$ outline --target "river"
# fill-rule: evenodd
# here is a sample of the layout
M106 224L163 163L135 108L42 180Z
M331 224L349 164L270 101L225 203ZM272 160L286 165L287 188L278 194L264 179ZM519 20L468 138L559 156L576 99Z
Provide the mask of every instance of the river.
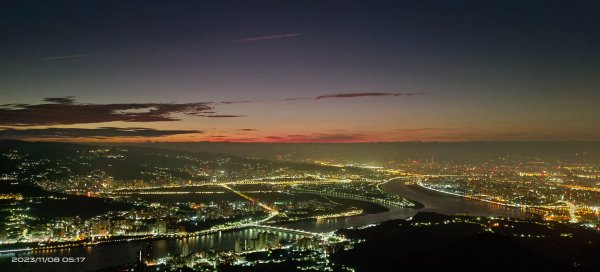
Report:
M434 212L451 215L461 213L477 216L494 216L527 217L526 213L517 208L507 207L445 194L433 191L414 185L406 185L399 179L388 182L382 186L383 189L422 204L424 208L418 209L400 208L390 207L389 211L376 214L367 214L349 217L320 220L311 220L282 224L281 226L315 232L328 232L343 228L367 225L394 219L402 219L410 217L421 211ZM83 247L0 255L0 268L10 267L10 271L20 272L31 271L50 271L57 272L97 270L134 261L139 250L147 246L145 241L135 241L134 242L102 245L97 247ZM255 238L257 230L251 229L245 229L184 239L168 239L153 241L153 257L161 257L170 254L180 254L184 242L188 244L190 251L215 249L216 250L228 250L233 249L235 237L248 238ZM80 264L49 263L45 264L32 264L28 263L17 265L11 264L10 261L13 256L54 257L86 257L85 262ZM292 234L280 234L283 239L290 239Z
M476 200L468 199L434 191L415 185L406 185L399 179L394 179L380 186L386 191L397 194L405 198L418 202L423 205L423 208L417 209L390 207L388 212L341 218L337 218L319 221L305 221L283 224L282 226L316 232L327 232L336 230L342 228L346 228L367 225L394 219L404 219L412 216L419 212L433 212L450 215L461 213L476 216L483 216L526 217L531 216L518 208L499 205Z

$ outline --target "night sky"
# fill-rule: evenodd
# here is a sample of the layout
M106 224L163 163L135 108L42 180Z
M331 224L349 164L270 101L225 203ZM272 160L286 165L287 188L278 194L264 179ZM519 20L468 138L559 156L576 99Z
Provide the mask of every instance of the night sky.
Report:
M36 140L138 142L151 141L336 142L413 141L489 141L600 140L600 1L190 1L46 1L0 0L0 137Z

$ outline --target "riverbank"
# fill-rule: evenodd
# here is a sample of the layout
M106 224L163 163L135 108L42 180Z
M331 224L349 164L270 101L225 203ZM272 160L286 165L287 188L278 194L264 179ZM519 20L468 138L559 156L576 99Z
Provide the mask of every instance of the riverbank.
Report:
M400 179L393 179L381 185L382 189L420 204L420 209L397 207L388 207L389 211L370 214L366 213L361 215L328 219L276 224L290 229L321 233L333 231L343 228L355 227L376 224L395 219L405 219L413 216L418 212L427 211L450 215L463 214L479 216L525 217L526 214L515 208L506 207L437 192L414 185L407 185ZM188 244L190 250L229 250L233 247L236 237L255 237L254 230L246 229L219 232L198 236L179 237L175 236L149 240L134 240L117 243L106 243L95 246L80 246L69 248L52 249L8 254L0 254L0 262L9 262L10 256L52 257L60 256L86 257L85 267L79 266L76 270L74 266L70 267L66 264L53 264L52 270L56 272L79 270L95 270L128 262L136 257L139 250L144 248L149 241L153 244L156 256L162 256L168 253L179 253L184 244ZM24 267L13 271L27 271L32 267ZM48 263L42 268L47 269Z
M417 202L424 206L419 210L450 215L459 214L465 214L477 216L494 216L517 217L521 218L525 217L529 217L528 213L517 207L506 206L463 197L432 190L416 185L407 185L400 179L392 179L381 186L381 188L391 193L394 193L407 199Z

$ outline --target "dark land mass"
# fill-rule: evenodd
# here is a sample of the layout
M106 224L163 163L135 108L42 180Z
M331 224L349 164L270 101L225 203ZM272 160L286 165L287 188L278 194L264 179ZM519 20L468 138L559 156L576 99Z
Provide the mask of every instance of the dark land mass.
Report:
M336 252L332 257L335 262L355 268L359 271L559 271L600 271L600 234L596 230L586 229L573 225L536 221L527 221L512 219L495 219L483 217L449 216L433 213L419 213L411 219L403 220L392 220L370 228L340 230L339 233L353 239L365 239L365 242L357 244L354 249Z
M509 157L514 158L538 158L545 161L596 162L600 159L600 142L568 141L548 142L401 142L379 143L233 143L229 142L217 143L205 142L125 144L173 150L223 153L246 157L299 161L304 160L334 160L370 163L384 163L389 161L420 160L430 160L433 156L436 161L477 162L484 160L492 160Z
M375 214L389 211L389 209L379 204L371 202L359 200L347 199L345 198L333 197L328 196L326 197L334 201L348 206L352 206L363 210L365 212L363 213L371 214Z
M365 213L369 214L373 214L390 211L389 209L379 204L372 202L362 200L358 200L339 197L321 195L317 194L297 192L289 193L285 193L272 192L268 193L249 193L247 194L261 201L273 202L278 201L287 201L291 202L308 200L329 201L344 205L345 206L350 206L358 209L362 209Z
M0 193L5 194L21 194L25 200L22 205L29 207L30 211L33 216L42 220L51 219L57 217L65 217L78 216L82 218L87 218L110 211L127 210L131 209L133 205L127 203L117 202L110 199L67 194L47 191L28 183L13 184L6 182L0 182ZM11 201L0 201L0 205L9 205Z
M179 151L161 149L150 147L124 146L105 146L47 142L29 142L13 140L0 140L0 173L10 175L12 179L20 181L45 182L50 187L70 179L79 179L84 178L95 172L99 176L112 178L115 183L131 182L137 180L142 180L149 184L156 184L164 181L197 182L202 183L208 181L210 176L217 176L221 179L233 180L237 179L258 178L285 172L290 174L308 172L334 175L343 172L347 174L355 174L366 178L377 179L385 178L372 171L363 169L357 167L341 168L333 166L326 166L309 163L281 161L271 161L263 159L248 159L233 155L218 153ZM201 169L206 175L196 175Z

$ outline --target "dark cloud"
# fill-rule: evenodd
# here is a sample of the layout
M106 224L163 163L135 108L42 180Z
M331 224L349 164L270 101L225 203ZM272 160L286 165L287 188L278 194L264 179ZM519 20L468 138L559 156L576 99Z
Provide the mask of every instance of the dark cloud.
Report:
M453 131L456 129L446 128L399 128L394 130L404 133L419 133L434 132L438 132Z
M243 100L241 101L226 101L216 102L219 104L241 104L246 103L261 102L257 100Z
M390 96L394 97L401 96L405 96L422 95L426 93L419 93L415 92L409 93L401 93L381 92L366 92L362 93L343 93L324 95L318 96L313 99L319 100L320 99L342 98L346 98L369 97L383 97Z
M75 102L75 100L73 96L67 96L69 97L64 97L48 98L44 98L44 101L47 102L61 104L74 104Z
M286 34L267 35L263 36L249 37L236 40L234 41L239 42L251 42L269 40L282 39L296 37L301 35L301 33L284 33Z
M6 128L0 129L0 138L7 139L40 138L62 138L66 139L75 138L104 138L127 137L158 137L175 135L204 133L202 131L194 130L161 130L146 128L127 128L105 127L90 129L78 128L55 128L33 129L20 129Z
M213 118L231 118L242 117L246 117L246 115L204 115L204 117Z
M241 131L257 131L257 129L247 128L242 128L237 130Z
M291 101L306 100L313 100L316 98L286 98L281 101Z
M50 103L36 104L6 104L0 106L0 125L9 126L57 125L61 125L95 123L119 121L130 122L143 122L176 121L181 120L173 115L180 114L202 116L206 113L210 112L212 113L214 109L211 102L189 103L180 104L174 103L134 103L112 104L88 104L76 103L73 97L62 97L60 98L46 98L45 101ZM208 117L214 117L219 115L205 116Z
M363 134L357 133L315 133L313 134L293 134L278 136L268 136L264 138L264 140L274 142L290 142L294 143L313 142L355 142L368 140L368 136Z
M45 98L42 104L8 104L0 105L0 126L41 126L64 125L98 123L119 121L128 122L146 122L179 121L175 114L212 118L230 118L245 117L245 115L218 114L213 107L218 104L234 104L245 103L308 100L317 100L339 98L388 97L422 95L426 93L360 92L362 93L341 93L302 98L290 98L279 100L254 100L184 103L128 103L106 104L92 104L78 103L73 96Z
M277 143L338 143L366 142L370 141L369 135L358 133L346 133L340 132L338 133L322 133L300 134L286 134L274 136L267 136L247 137L232 135L219 135L209 136L209 141L224 142L261 142L270 143L268 142Z
M281 101L287 101L310 100L333 99L340 98L350 98L373 97L388 97L409 96L420 95L424 95L427 93L419 92L407 92L409 93L401 92L362 92L358 93L344 93L330 94L322 95L314 97L308 97L286 98Z

